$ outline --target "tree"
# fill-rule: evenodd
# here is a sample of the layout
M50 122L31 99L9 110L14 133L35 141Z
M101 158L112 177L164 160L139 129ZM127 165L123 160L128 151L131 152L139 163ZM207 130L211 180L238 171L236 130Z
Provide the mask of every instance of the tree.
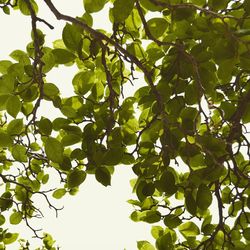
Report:
M0 176L3 187L0 199L1 249L17 240L19 234L10 232L3 226L7 218L13 226L24 220L35 236L43 239L42 249L56 249L53 238L48 234L43 236L32 227L29 219L41 215L38 205L33 202L33 196L40 195L58 213L51 196L59 200L66 194L74 195L87 176L93 174L103 186L111 185L111 176L117 164L131 165L137 178L131 181L138 200L128 200L136 209L131 215L131 220L153 223L152 234L156 241L155 246L147 241L138 241L139 250L202 249L248 249L250 245L250 144L249 140L250 104L250 1L210 0L82 0L85 11L81 17L72 17L60 12L51 0L44 0L52 15L65 24L61 39L55 41L53 48L46 46L44 30L37 28L40 23L53 29L53 25L38 15L39 7L35 0L0 0L0 6L5 15L17 10L31 20L31 41L27 46L26 51L16 50L10 54L11 60L0 60L0 99L1 117L0 140ZM57 85L46 81L46 75L59 65L77 65L79 70L71 80L76 94L66 98L61 96ZM98 12L110 4L109 18L113 25L112 35L105 31L92 29L92 13ZM62 113L53 120L37 115L43 101L49 102ZM135 94L124 98L124 85L133 85L137 71L144 77L144 84L136 90ZM60 180L51 191L44 188L52 173L56 173ZM21 241L21 249L29 249L29 241ZM215 211L210 210L214 203ZM159 226L162 220L165 226Z

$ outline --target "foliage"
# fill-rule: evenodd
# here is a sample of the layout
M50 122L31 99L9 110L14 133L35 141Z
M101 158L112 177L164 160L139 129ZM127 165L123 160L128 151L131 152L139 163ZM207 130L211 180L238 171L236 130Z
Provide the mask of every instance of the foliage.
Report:
M10 14L14 9L31 19L32 28L31 41L24 52L17 49L10 54L11 60L0 60L0 100L1 116L0 139L0 173L3 189L0 199L0 222L3 227L7 218L13 226L24 220L37 237L43 237L43 249L55 249L54 241L50 235L41 236L29 223L30 219L42 213L33 201L34 194L43 196L49 206L57 210L51 202L51 191L54 198L59 199L68 194L76 194L79 187L90 174L95 175L97 181L106 186L110 185L114 166L121 164L131 165L137 178L131 182L138 199L129 201L136 209L131 215L131 220L153 223L152 234L155 239L155 245L146 241L138 241L138 250L201 249L228 249L241 250L250 248L250 151L249 133L250 111L250 1L217 0L82 0L85 11L81 17L71 17L59 12L51 0L44 0L53 15L65 25L61 38L55 42L53 48L47 47L43 31L37 28L38 21L53 29L53 26L39 16L39 7L35 0L0 0L0 6L4 14ZM75 94L66 98L62 96L57 85L46 81L46 74L60 65L77 66L78 70L72 80ZM93 21L92 14L100 11L110 5L109 18L113 25L112 33L92 28ZM61 112L61 116L51 120L37 114L45 100ZM1 249L15 241L19 235L1 227L0 235ZM136 88L135 94L124 98L124 87L135 84L138 73L144 77L144 83ZM52 170L57 174L62 184L56 184L56 190L45 190L45 185L49 182ZM29 249L29 242L21 242L22 249ZM158 226L162 220L165 226Z

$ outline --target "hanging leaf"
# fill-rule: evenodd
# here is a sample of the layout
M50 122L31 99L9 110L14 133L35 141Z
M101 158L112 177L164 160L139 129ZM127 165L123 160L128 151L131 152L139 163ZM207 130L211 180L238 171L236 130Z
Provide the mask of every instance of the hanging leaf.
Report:
M64 28L63 31L62 35L63 41L66 47L71 50L75 51L79 51L81 48L81 41L82 43L81 33L80 33L78 28L74 25L67 23Z
M15 118L16 118L17 114L20 112L22 105L22 104L18 97L14 95L15 96L10 96L7 101L6 105L6 109L9 114L10 115Z
M13 146L12 151L12 155L14 159L20 162L27 162L28 160L27 154L27 150L25 146L17 144Z
M21 212L15 212L11 214L10 219L9 219L11 224L16 225L20 223L22 221L23 215Z
M107 1L105 0L83 0L84 7L87 13L92 13L97 12L103 9L104 6Z
M196 201L197 205L200 209L205 210L211 205L212 201L212 195L210 190L206 185L202 184L201 184L198 189L196 197Z
M178 228L181 233L185 238L189 237L193 237L199 235L200 233L200 231L197 225L193 222L189 221L189 222L184 223L179 226Z
M66 64L71 62L75 60L76 56L72 53L67 50L59 48L57 49L52 50L53 56L54 54L55 62L55 63L60 64Z
M95 174L96 180L102 184L102 185L107 186L111 185L111 175L109 171L106 169L108 168L100 167L98 169L97 167Z
M46 140L45 145L45 152L49 160L50 160L57 163L61 163L63 160L63 153L64 149L62 145L57 139L50 137Z
M114 18L114 22L122 22L126 20L130 14L134 6L135 0L115 0L113 10L112 8L112 13Z
M67 178L67 182L68 188L72 189L73 188L77 187L81 184L83 183L86 178L86 172L83 172L85 171L74 169L76 170L71 171L68 175Z

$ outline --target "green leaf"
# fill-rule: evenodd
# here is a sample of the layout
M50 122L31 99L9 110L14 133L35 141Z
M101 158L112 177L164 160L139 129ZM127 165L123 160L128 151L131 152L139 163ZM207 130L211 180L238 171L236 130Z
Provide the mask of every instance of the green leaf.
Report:
M66 64L71 62L75 60L76 56L72 53L70 51L63 49L60 48L52 50L53 56L54 54L55 62L55 63L60 64Z
M68 188L72 189L73 188L77 187L81 184L83 183L86 178L86 172L85 172L82 170L75 169L69 173L67 177L67 182Z
M161 213L158 211L145 211L145 215L143 216L142 216L141 220L148 223L155 223L160 221L161 219Z
M46 95L48 97L53 97L59 94L59 92L60 92L58 88L55 84L51 83L45 83L44 86L43 91L45 96Z
M22 13L22 14L26 15L30 15L30 11L28 5L27 5L25 0L18 0L18 4L19 8ZM32 7L36 14L38 11L38 6L34 0L31 0L29 1Z
M3 239L3 243L7 245L10 244L11 244L16 241L19 235L18 233L7 233L6 235L5 233L5 238Z
M210 190L206 185L202 184L201 184L198 189L196 197L196 201L197 205L200 209L205 210L211 205L212 201L212 195Z
M1 60L0 63L0 73L2 74L6 74L8 69L12 64L12 62L8 60Z
M189 237L193 237L199 235L200 233L199 227L193 222L189 221L189 222L184 223L179 226L178 228L181 233L185 238Z
M9 134L5 133L7 132L0 131L0 147L7 147L11 146L13 141L12 140Z
M68 134L66 135L62 138L61 142L63 145L64 146L69 146L77 143L81 141L81 137L79 135L73 134Z
M185 194L185 205L187 209L188 212L193 215L196 215L197 207L195 200L191 192L187 192L187 194Z
M107 1L105 0L83 0L84 7L86 12L88 13L92 13L97 12L103 9L104 6Z
M104 155L103 164L106 165L116 165L120 163L121 163L122 157L123 159L124 149L121 147L115 147L117 148L112 148Z
M22 105L22 104L18 97L14 95L15 96L10 96L7 101L6 105L6 109L9 115L10 115L15 118L16 118L17 114L20 112Z
M59 189L58 189L53 192L52 196L56 199L60 199L66 194L66 190L63 188Z
M95 176L96 180L102 184L102 185L107 186L111 185L111 175L107 168L103 167L100 167L96 169Z
M167 227L172 229L177 227L178 226L182 223L182 221L177 215L173 214L168 214L170 215L166 215L164 219L164 223Z
M12 155L14 159L20 162L27 162L28 160L27 155L27 151L26 147L22 145L17 144L13 146L12 151Z
M162 36L165 32L168 26L168 22L163 18L154 18L150 19L147 23L149 30L151 34L154 38L158 38Z
M90 91L96 80L96 79L95 75L93 71L83 71L85 72L80 72L74 76L73 80L72 81L75 91L78 94L84 95L85 94L89 91Z
M245 229L244 228L243 234L244 238L249 241L250 239L250 227Z
M15 80L14 77L8 74L9 75L3 75L0 79L0 94L12 94L12 93L14 89Z
M50 135L52 131L52 124L50 120L46 118L42 117L40 121L39 120L37 125L38 125L39 132L43 135Z
M113 9L112 10L113 15L114 19L114 22L122 22L126 20L132 11L132 10L134 6L135 0L115 0Z
M170 196L174 194L177 190L177 186L175 184L175 178L172 172L168 171L164 171L164 172L161 177L159 181L156 182L156 187L159 191L164 192L168 195Z
M63 31L62 35L63 41L66 47L71 50L75 51L79 51L81 48L81 41L82 43L81 33L80 33L78 28L74 25L67 23L64 28Z
M250 4L249 0L245 0L243 4L244 9L247 14L250 14Z
M157 250L172 250L176 249L174 247L174 241L172 236L170 232L167 233L157 239L156 244Z
M140 250L155 250L154 246L150 243L147 241L137 241L137 248Z
M49 160L50 160L56 163L61 163L63 160L63 155L64 149L61 143L57 139L50 137L46 140L45 145L45 152Z
M15 212L11 214L9 219L11 224L14 225L15 225L19 224L22 220L22 218L23 216L21 212Z
M55 64L55 58L53 53L51 52L53 51L47 51L49 52L45 52L42 57L41 60L42 60L44 64L42 69L43 73L46 73L53 69L53 68Z
M0 226L2 226L5 222L6 220L4 216L2 215L0 215Z
M17 135L21 133L23 129L23 119L15 119L11 121L10 122L8 125L7 129L7 133L10 135Z

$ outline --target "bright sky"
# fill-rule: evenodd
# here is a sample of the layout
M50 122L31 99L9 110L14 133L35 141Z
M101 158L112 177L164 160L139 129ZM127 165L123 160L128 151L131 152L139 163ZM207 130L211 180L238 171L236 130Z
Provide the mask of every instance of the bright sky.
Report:
M59 218L55 218L55 213L51 210L47 210L45 200L39 200L39 203L44 212L45 218L40 220L36 220L34 224L36 228L42 228L47 232L52 234L61 250L86 250L95 250L99 249L108 250L136 250L136 240L152 240L150 232L151 226L144 223L135 223L130 220L129 216L133 209L126 201L132 197L129 181L133 176L131 168L127 166L118 166L112 180L112 186L107 188L104 187L98 183L93 176L88 176L78 195L73 197L67 196L60 201L54 201L59 207L64 205L64 209L59 214ZM16 49L20 49L25 50L26 45L30 40L30 17L20 15L18 11L11 11L10 17L0 12L1 34L1 45L0 60L7 59L9 54ZM47 78L48 80L58 85L63 95L65 95L72 91L71 80L76 71L74 67L63 67L52 71ZM55 30L49 30L46 26L42 25L40 27L46 34L47 45L51 46L51 42L56 39L61 38L61 31L66 23L57 21L43 4L42 0L36 2L44 7L39 10L39 17L44 18L55 26ZM69 1L67 0L54 0L55 5L65 14L76 16L83 14L82 0ZM102 27L107 30L109 27L107 9L101 14L94 14L95 27ZM15 232L21 232L21 236L31 240L32 232L26 228L25 224L21 224L17 226L10 226L10 231ZM46 114L52 117L58 114L49 112L45 104L43 111ZM8 250L16 250L19 244L9 245ZM39 246L39 241L32 241L34 244L32 249Z

